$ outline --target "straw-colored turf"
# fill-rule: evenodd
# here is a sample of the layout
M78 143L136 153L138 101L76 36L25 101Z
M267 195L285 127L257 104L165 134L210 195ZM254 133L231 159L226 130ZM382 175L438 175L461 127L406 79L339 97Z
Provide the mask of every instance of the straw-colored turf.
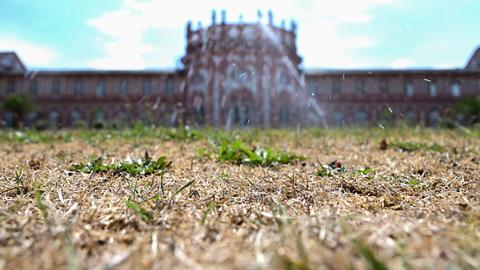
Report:
M440 269L480 269L480 139L479 135L443 130L402 129L393 131L351 130L258 131L238 133L248 145L271 147L307 157L305 161L271 167L260 167L217 162L210 138L216 132L208 131L198 140L175 140L157 139L153 136L129 138L114 135L95 140L87 140L74 132L68 139L48 139L34 143L5 139L0 144L0 269L307 269ZM103 154L106 161L143 156L146 150L154 158L165 156L173 163L164 175L136 176L105 174L87 174L69 171L72 165ZM318 170L336 159L345 170L322 176L317 175ZM402 151L398 145L405 142L420 143L413 151ZM380 150L381 139L386 139L388 149ZM199 155L199 149L205 149L212 155ZM152 216L141 215L142 210ZM226 137L235 135L221 132Z

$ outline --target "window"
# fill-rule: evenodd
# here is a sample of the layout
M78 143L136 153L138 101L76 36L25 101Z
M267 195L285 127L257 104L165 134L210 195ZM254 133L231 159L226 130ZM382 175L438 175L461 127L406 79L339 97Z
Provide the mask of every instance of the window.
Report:
M439 122L440 118L440 113L436 110L432 110L428 115L428 124L431 126L437 126Z
M205 109L204 107L203 100L197 96L196 98L195 96L193 107L193 116L195 121L197 125L203 125L205 122Z
M404 90L405 96L410 97L412 97L414 94L414 90L413 83L410 81L406 81L404 85Z
M356 81L356 91L359 93L364 94L365 92L365 80L362 78L358 78Z
M81 96L83 93L83 81L81 80L76 80L74 86L74 95L77 96Z
M363 110L359 110L354 113L354 118L357 124L361 124L362 125L367 123L368 121L368 117L369 117L367 112Z
M103 80L99 80L96 89L96 95L99 97L103 97L105 94L105 81Z
M71 117L71 123L73 126L77 126L82 120L82 113L78 110L74 110L73 112L72 110Z
M167 96L173 96L174 92L174 82L173 78L169 77L168 77L166 81L166 87L165 85L166 91Z
M34 111L29 113L28 113L26 117L26 123L25 123L27 127L34 127L37 119L38 117L38 113Z
M335 94L340 94L341 92L341 82L339 78L335 78L334 80L333 78L332 85L332 93Z
M428 85L429 95L432 97L436 97L437 95L437 87L435 82L430 82Z
M58 127L59 113L55 110L51 110L48 115L50 127L55 129L56 128Z
M380 80L379 87L380 92L386 94L389 92L389 82L387 78L384 78Z
M11 94L15 92L15 80L13 79L9 79L7 82L7 94Z
M344 117L342 112L338 110L336 110L335 112L334 110L333 116L333 120L335 125L337 126L341 126L344 122Z
M60 94L61 81L58 79L54 79L52 82L52 95L57 96L61 95Z
M404 114L405 120L409 123L415 123L417 120L417 115L415 111L412 108L408 108Z
M283 126L287 126L289 124L290 120L290 110L288 106L288 105L284 104L280 109L279 115L280 117L280 124Z
M29 94L32 96L36 96L38 91L38 81L34 79L35 80L30 80L29 89Z
M149 79L145 79L143 82L143 95L146 96L150 96L152 91L152 81Z
M128 94L128 80L125 79L121 81L120 86L120 95L125 96Z
M459 83L460 82L453 82L451 86L451 95L454 97L460 97L461 95L461 87Z

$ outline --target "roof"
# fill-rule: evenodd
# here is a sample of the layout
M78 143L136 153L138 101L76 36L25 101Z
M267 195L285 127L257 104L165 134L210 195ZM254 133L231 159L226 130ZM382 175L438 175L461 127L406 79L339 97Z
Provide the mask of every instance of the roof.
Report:
M6 73L9 74L18 74L18 73L22 74L26 72L27 70L25 66L21 60L15 52L0 52L0 74Z
M472 54L467 63L465 67L467 69L480 69L480 46L476 48L476 49Z
M161 69L143 70L106 70L84 69L73 70L65 69L41 69L39 70L31 70L30 73L34 73L37 75L49 75L76 76L83 75L87 76L96 75L100 76L104 75L113 76L126 75L131 76L140 75L138 76L153 75L151 76L158 75L173 75L178 74L182 72L181 70L168 69L164 69L160 70Z
M333 76L342 75L380 75L396 75L400 74L417 75L421 75L452 74L459 74L478 73L478 71L469 70L463 69L435 69L431 68L419 69L421 68L413 69L378 69L372 68L374 69L309 69L305 70L305 75L310 76L318 76L335 75Z

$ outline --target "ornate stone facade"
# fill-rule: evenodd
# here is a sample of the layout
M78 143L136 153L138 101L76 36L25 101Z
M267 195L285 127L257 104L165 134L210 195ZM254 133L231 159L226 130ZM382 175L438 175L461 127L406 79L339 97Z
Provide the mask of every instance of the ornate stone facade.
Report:
M253 23L226 24L223 12L220 24L215 21L215 14L212 15L212 25L207 28L201 27L192 31L191 23L187 24L187 52L183 60L186 76L185 93L188 114L187 118L199 125L210 123L217 126L232 127L240 127L252 125L268 127L289 125L293 119L298 119L299 104L298 95L304 95L299 66L302 59L297 55L295 42L296 38L296 26L293 21L289 30L284 27L275 27L272 22L272 15L269 14L269 24Z

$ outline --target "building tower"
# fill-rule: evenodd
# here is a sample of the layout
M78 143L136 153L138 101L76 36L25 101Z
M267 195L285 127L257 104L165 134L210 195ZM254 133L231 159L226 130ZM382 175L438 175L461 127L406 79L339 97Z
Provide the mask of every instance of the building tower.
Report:
M269 11L267 24L262 22L262 13L258 11L258 21L253 23L227 23L225 10L221 14L221 21L217 23L215 10L213 11L211 25L205 28L200 26L193 30L190 21L187 25L187 42L186 55L181 59L185 66L185 85L184 96L186 107L186 121L194 125L201 125L208 124L220 127L244 127L250 125L267 127L274 126L288 126L297 121L301 102L296 102L304 92L301 80L301 71L299 67L301 60L297 53L296 46L296 23L292 21L290 29L275 26L273 20L273 14Z

